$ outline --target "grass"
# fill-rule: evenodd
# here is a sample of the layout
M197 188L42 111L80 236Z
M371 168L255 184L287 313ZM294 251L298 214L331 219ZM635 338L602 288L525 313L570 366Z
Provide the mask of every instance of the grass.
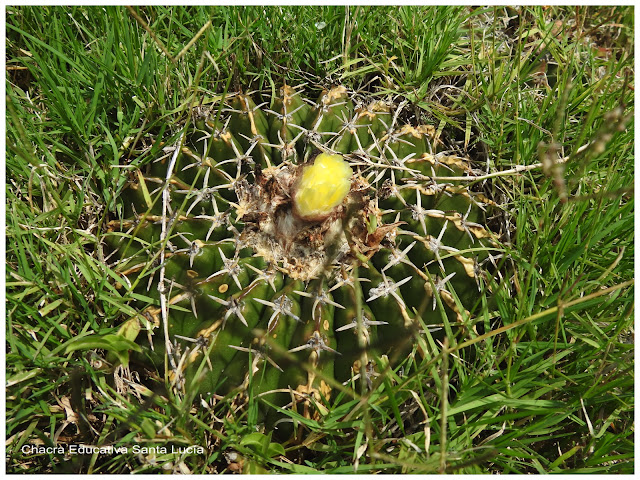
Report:
M634 472L633 283L634 12L632 7L495 7L474 9L463 7L153 7L6 7L7 168L6 205L7 472L86 473L168 472L393 473L630 473ZM138 390L119 388L122 371L110 369L105 348L72 346L92 333L113 334L134 312L133 299L114 287L121 275L107 268L102 253L107 217L120 209L118 195L124 185L123 164L139 165L151 160L189 116L191 106L226 90L274 89L303 81L315 84L344 83L355 88L370 82L383 92L393 92L426 111L436 128L452 137L489 172L505 172L524 165L533 167L485 180L500 196L509 268L493 305L483 304L475 320L475 335L441 344L427 335L425 355L411 355L404 376L393 370L363 402L340 395L322 422L299 418L308 430L302 443L277 443L268 432L256 431L257 398L241 411L222 401L209 409L162 388L162 380L134 379ZM23 453L24 445L205 445L205 454L97 454Z

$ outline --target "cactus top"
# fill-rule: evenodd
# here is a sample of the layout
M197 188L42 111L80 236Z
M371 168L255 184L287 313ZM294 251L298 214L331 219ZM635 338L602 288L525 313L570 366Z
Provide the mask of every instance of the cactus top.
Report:
M140 314L151 338L154 328L164 328L164 334L155 334L155 347L145 350L137 359L152 361L158 372L168 370L171 390L185 396L193 385L207 402L210 395L226 395L241 408L247 397L269 395L268 402L319 421L331 399L331 385L352 385L357 374L370 390L375 376L409 358L414 345L423 353L428 325L445 322L468 336L477 322L466 308L482 305L477 291L503 287L489 275L499 271L487 251L502 251L483 224L490 200L464 182L438 183L442 177L475 176L472 161L446 151L458 152L458 145L436 135L436 128L418 123L425 114L417 107L404 110L406 103L336 87L323 92L315 102L303 97L303 88L283 87L278 97L259 105L243 94L231 94L193 110L194 126L184 130L181 140L128 179L122 194L122 212L109 222L110 244L119 254L117 272L128 280L118 284L136 294L136 309L150 303ZM159 279L155 260L162 253L164 277ZM130 319L141 330L139 317ZM146 343L141 331L137 342Z
M313 165L304 167L297 189L294 200L297 212L301 217L306 218L320 217L329 214L335 207L341 203L349 192L351 184L350 179L352 175L352 171L347 162L343 161L342 155L321 153L317 156Z

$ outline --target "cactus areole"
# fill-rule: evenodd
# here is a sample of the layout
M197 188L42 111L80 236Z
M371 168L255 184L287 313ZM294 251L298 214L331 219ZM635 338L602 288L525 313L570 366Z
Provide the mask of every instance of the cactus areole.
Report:
M339 87L328 88L313 100L306 97L303 89L284 86L276 98L238 93L215 99L193 111L193 118L181 132L154 154L141 170L133 170L122 193L122 209L109 225L116 269L136 296L139 315L129 320L142 330L136 341L145 348L145 367L168 372L168 381L177 392L196 388L204 400L213 394L233 394L237 400L250 394L264 399L265 414L270 402L306 415L319 415L331 399L336 381L348 385L363 381L371 389L387 364L393 368L413 354L420 354L420 338L431 324L468 325L488 277L483 266L496 241L485 225L485 212L494 202L456 179L473 175L471 161L439 137L420 112L390 98L373 97Z

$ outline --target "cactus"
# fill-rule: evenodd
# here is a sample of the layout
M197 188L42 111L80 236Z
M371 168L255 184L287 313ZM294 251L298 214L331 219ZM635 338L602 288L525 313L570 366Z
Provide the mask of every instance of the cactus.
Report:
M471 161L444 149L434 127L422 124L419 111L409 111L408 104L368 97L339 86L323 91L315 102L306 98L302 88L282 87L278 97L256 105L251 95L231 94L195 109L176 146L167 146L141 170L132 173L121 195L123 208L109 226L118 269L137 296L142 328L148 332L137 339L160 372L167 354L169 379L177 390L199 389L199 393L259 393L266 401L310 414L329 402L337 384L359 378L369 389L382 369L409 351L427 327L447 320L464 326L487 278L483 265L494 236L485 226L485 208L493 202L455 178L473 176Z

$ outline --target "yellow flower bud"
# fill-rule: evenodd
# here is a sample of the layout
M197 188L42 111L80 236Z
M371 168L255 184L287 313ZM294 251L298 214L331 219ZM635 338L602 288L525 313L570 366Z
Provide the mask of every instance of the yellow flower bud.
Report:
M349 192L351 184L350 179L352 171L348 164L341 155L321 153L317 156L313 165L305 166L295 194L294 201L298 214L304 218L321 217L330 213L336 206L340 204Z

